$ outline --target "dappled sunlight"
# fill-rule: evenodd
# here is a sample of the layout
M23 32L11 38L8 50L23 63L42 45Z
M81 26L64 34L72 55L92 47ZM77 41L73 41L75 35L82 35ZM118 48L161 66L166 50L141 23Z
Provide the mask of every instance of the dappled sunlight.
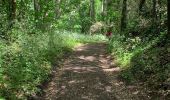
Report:
M86 57L82 55L83 56L77 57L80 59L88 61L92 61L96 60L96 57L92 56L86 56Z
M119 86L125 84L122 82L115 82L114 84L115 86Z
M111 57L106 56L106 53L103 47L105 47L104 44L100 44L94 45L85 45L81 46L75 50L76 51L72 53L74 54L64 62L64 65L62 69L60 69L61 75L57 76L60 77L57 79L58 83L56 85L57 92L55 95L53 94L48 95L46 98L54 98L60 100L70 100L70 98L73 100L85 100L83 99L92 100L105 100L103 99L112 100L116 100L116 99L113 92L112 84L109 79L107 75L106 75L108 70L105 68L109 68L111 61ZM118 69L114 69L113 72L117 70ZM52 91L50 90L49 90L48 94Z
M79 48L77 49L75 50L77 51L83 51L83 48Z
M112 88L111 90L112 86L106 86L105 89L107 92L112 92Z
M126 87L125 83L123 81L119 80L118 75L121 70L119 67L116 67L112 57L108 55L107 54L105 50L106 46L106 45L101 43L99 44L95 44L83 45L74 50L74 52L66 59L62 68L61 68L57 70L61 73L56 75L54 80L53 80L51 85L49 85L47 90L46 91L46 95L43 97L47 100L51 99L52 100L126 100L125 98L133 98L133 97L137 98L139 97L135 97L141 93L137 91L137 90L135 86L134 87L132 86ZM127 99L127 100L131 100L132 99Z
M71 71L79 73L85 73L92 72L96 72L96 67L83 67L79 66L81 67L70 67L64 68L64 70L69 71Z
M118 67L116 68L111 68L103 69L103 71L108 72L120 72L122 70Z
M72 80L68 82L69 85L78 84L79 83L83 83L85 81L83 80L78 80L80 81L74 80Z
M0 100L170 100L170 0L0 0Z
M98 60L102 63L106 63L107 61L107 59L100 59Z

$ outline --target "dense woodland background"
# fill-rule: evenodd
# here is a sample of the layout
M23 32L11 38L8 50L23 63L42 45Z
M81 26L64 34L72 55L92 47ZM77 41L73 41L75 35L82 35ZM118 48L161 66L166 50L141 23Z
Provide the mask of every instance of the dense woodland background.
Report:
M47 80L55 60L59 61L62 59L62 55L71 51L74 46L80 43L88 43L104 41L108 42L108 50L116 59L117 63L123 70L120 76L129 83L132 83L140 81L144 82L146 86L148 86L153 90L159 91L163 90L164 95L170 95L166 91L170 89L170 37L170 33L167 26L170 26L167 16L170 10L167 10L170 3L168 0L0 0L0 74L0 97L8 99L24 99L40 91L38 87L43 82ZM107 41L105 33L112 30L113 36Z

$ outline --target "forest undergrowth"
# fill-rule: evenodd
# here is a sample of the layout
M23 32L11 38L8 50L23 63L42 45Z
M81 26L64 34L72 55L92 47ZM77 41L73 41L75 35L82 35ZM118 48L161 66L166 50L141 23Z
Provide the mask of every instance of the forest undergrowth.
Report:
M108 49L116 59L116 61L117 65L121 67L123 70L120 75L127 83L127 84L140 83L142 82L144 86L152 90L147 90L149 91L156 92L157 95L161 95L168 96L170 95L169 91L170 87L170 60L170 48L164 45L167 45L163 43L166 33L166 31L162 31L159 35L155 36L145 36L143 39L141 36L131 37L127 37L123 35L118 34L113 35L108 47ZM147 31L146 33L143 34L147 34Z
M16 30L13 32L17 32L17 37L15 37L15 41L7 43L6 44L4 40L0 41L1 52L0 57L0 95L5 98L14 100L15 99L23 99L36 93L41 90L37 87L37 86L41 84L42 82L47 81L52 70L51 70L53 66L53 62L57 60L60 61L65 52L66 53L71 52L73 47L81 43L86 43L97 42L106 40L105 36L99 35L92 35L94 36L80 34L67 31L52 31L47 33L41 34L25 34L21 31Z
M108 50L116 60L117 65L121 67L123 70L120 75L128 84L138 83L142 82L147 87L159 94L167 96L170 95L170 20L170 9L170 0L101 0L0 0L0 74L0 98L2 97L10 100L27 99L28 96L33 95L40 90L37 86L41 84L43 81L47 80L55 61L60 61L63 55L71 52L73 47L82 43L91 43L103 41L107 41L106 37L102 34L109 35Z

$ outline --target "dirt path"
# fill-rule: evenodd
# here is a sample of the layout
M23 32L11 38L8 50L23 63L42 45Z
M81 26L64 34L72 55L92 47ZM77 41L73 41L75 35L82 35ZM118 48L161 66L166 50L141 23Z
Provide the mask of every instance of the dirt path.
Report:
M138 91L137 87L133 86L126 86L123 82L118 79L118 73L120 72L120 68L115 66L112 62L113 60L106 52L106 44L104 43L97 43L95 44L88 44L76 47L74 51L65 61L62 68L56 70L55 74L51 82L49 83L44 91L45 93L46 94L41 97L42 100L148 100L146 96L145 98L140 91Z

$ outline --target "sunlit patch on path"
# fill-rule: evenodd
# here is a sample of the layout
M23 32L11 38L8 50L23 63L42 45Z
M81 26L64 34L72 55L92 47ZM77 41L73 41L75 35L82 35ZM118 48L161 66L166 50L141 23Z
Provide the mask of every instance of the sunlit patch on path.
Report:
M46 94L41 97L41 99L48 100L140 100L137 95L138 95L139 91L136 91L133 86L133 88L130 88L126 87L122 81L118 80L118 73L120 72L120 68L115 66L113 63L113 58L106 53L106 44L104 43L98 43L94 44L89 44L83 45L76 47L72 55L68 56L65 61L62 67L62 68L56 70L56 72L53 79L52 80L47 86L44 91L45 93Z

